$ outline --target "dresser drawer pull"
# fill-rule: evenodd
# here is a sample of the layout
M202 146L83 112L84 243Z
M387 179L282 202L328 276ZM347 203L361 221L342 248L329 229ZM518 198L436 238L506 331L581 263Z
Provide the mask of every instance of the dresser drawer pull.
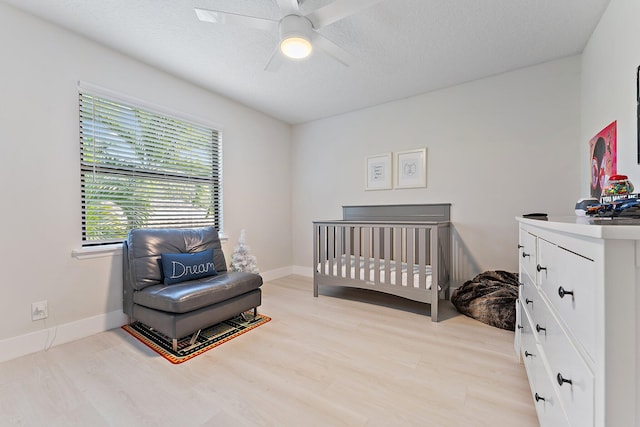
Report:
M529 353L529 352L525 350L525 354L524 352L525 357L533 357L534 355L533 353Z
M542 267L539 263L536 267L537 271L539 272L543 270L545 270L546 272L547 268L546 267Z
M528 257L531 255L529 254L528 254L523 251L522 256L524 258Z
M518 329L524 329L524 326L523 326L519 324L517 326Z
M545 398L541 396L537 393L535 393L535 398L536 402L543 401L545 401Z
M524 248L524 246L519 244L518 245L518 249Z
M563 377L560 372L557 375L557 381L560 386L561 386L565 383L572 384L572 380L564 378Z
M538 332L545 331L546 333L546 328L542 327L538 324L536 324L536 331Z
M560 298L564 298L565 295L574 295L574 293L573 291L569 291L565 290L561 285L558 290L558 295L559 293Z
M534 301L527 298L526 297L525 302L526 304L530 304L531 302L531 305Z

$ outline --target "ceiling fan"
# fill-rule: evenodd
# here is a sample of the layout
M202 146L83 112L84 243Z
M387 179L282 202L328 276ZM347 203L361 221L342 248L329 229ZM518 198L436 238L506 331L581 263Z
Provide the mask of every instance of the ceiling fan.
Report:
M303 59L308 57L314 49L320 50L347 67L353 61L351 54L318 33L317 30L340 20L381 1L382 0L337 0L327 5L305 14L300 13L299 0L276 0L283 16L279 21L270 19L219 11L195 8L198 20L219 24L236 25L268 31L279 31L280 41L264 69L273 72L278 68L284 57L292 59Z

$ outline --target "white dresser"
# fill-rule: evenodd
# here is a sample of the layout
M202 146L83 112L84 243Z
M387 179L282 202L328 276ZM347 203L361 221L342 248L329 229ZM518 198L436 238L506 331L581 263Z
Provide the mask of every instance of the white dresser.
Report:
M583 217L566 217L543 221L519 218L519 271L521 283L517 311L515 346L525 366L541 426L606 427L640 427L640 362L638 358L640 316L636 314L639 308L640 294L636 290L640 284L640 225L631 225L627 222L594 221Z

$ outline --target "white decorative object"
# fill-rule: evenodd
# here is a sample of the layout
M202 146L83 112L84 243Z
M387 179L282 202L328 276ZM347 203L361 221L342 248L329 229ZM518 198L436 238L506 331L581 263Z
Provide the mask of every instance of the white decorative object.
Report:
M392 189L392 153L388 153L367 157L365 164L365 190L379 190Z
M396 153L396 188L422 188L426 187L426 148L413 150Z
M249 251L250 249L245 242L245 229L241 230L240 237L232 255L231 260L230 271L247 272L259 274L259 272L255 256L251 255Z
M582 427L639 426L640 421L637 409L639 396L640 368L638 360L638 334L640 322L636 315L640 282L640 227L636 225L618 225L614 222L601 222L582 217L565 217L546 221L518 218L520 225L519 234L520 286L515 335L515 347L525 366L540 424L544 427L578 426Z

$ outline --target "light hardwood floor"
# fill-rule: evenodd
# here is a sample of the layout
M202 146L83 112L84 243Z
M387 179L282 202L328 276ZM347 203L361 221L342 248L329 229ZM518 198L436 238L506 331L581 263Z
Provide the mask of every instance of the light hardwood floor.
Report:
M0 364L0 426L427 426L463 426L522 427L539 425L524 370L513 353L513 333L493 328L456 313L452 307L444 305L444 320L433 324L428 316L430 306L367 291L325 287L318 298L313 298L311 278L291 276L264 284L262 312L274 320L181 365L172 365L119 328Z

